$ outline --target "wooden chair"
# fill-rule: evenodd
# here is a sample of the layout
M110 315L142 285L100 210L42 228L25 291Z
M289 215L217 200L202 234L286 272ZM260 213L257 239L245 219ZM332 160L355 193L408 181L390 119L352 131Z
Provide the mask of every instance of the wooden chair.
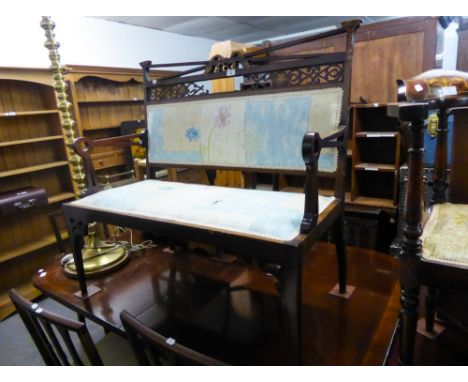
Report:
M37 347L46 365L51 366L69 366L70 364L67 354L57 336L58 332L70 355L74 365L84 365L78 351L73 343L71 333L75 333L91 365L104 365L85 324L53 313L43 309L37 303L33 303L24 298L15 290L11 288L9 295L26 327Z
M106 139L96 140L85 137L81 137L76 140L82 145L86 146L87 150L83 151L82 155L85 171L87 175L86 179L87 183L87 193L92 193L103 188L116 187L134 182L138 180L135 173L134 160L132 150L132 146L138 146L138 141L128 140L124 143L120 145L124 153L125 160L124 165L125 169L117 173L113 174L100 175L95 172L95 164L92 156L94 147L104 147L109 146L108 141L113 139ZM138 135L137 133L144 128L145 124L143 120L132 120L130 121L123 121L120 126L120 130L121 136L127 136Z
M212 366L226 366L227 364L215 359L197 352L177 343L173 338L167 338L156 332L142 323L125 310L121 312L120 317L135 354L140 365L145 366L151 365L147 352L151 354L156 365L189 365Z
M466 288L468 284L468 181L466 173L466 166L468 159L466 152L468 119L468 74L434 70L422 74L410 80L399 82L399 101L407 101L388 106L388 115L409 123L410 134L408 156L408 184L405 197L403 250L400 269L401 297L400 334L400 363L404 365L412 365L417 327L420 285L428 286L425 302L426 314L426 332L434 332L435 312L438 308L437 296L439 290L452 291ZM433 191L430 206L424 212L423 205L423 159L424 147L423 132L427 125L428 110L437 110L439 118L433 177ZM448 116L456 114L454 126L455 134L452 145L452 162L450 176L449 196L447 201L447 128ZM429 214L427 220L423 218L425 212ZM450 315L444 312L444 316L450 320ZM458 124L464 118L465 123Z

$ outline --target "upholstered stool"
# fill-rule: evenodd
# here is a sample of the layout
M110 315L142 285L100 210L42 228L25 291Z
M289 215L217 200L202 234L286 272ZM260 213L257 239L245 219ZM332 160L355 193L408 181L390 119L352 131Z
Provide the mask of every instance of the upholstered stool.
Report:
M443 203L434 205L429 218L424 228L424 232L422 236L423 248L423 259L426 261L457 267L468 268L468 205L460 204Z

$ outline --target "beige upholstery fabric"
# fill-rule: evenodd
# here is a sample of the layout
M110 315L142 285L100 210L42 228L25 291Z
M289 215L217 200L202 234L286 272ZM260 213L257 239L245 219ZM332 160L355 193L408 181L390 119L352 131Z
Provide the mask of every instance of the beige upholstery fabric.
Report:
M152 104L147 107L148 141L148 162L158 167L172 166L170 167L203 166L219 168L223 167L289 171L305 171L305 165L302 156L302 143L304 135L307 131L314 131L324 137L336 131L339 126L342 106L343 88L320 89L261 94L251 94L242 96L205 99L192 99L176 102ZM333 148L322 148L319 160L319 172L335 172L337 167L337 150Z
M431 214L424 228L422 239L423 245L423 257L426 261L439 263L452 266L468 268L468 205L455 204L445 203L434 206Z

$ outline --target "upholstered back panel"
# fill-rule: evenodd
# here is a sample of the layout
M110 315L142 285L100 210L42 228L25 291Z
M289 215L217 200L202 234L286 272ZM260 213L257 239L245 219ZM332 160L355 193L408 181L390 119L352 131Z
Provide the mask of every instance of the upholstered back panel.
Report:
M301 153L301 144L305 132L314 131L324 136L336 130L339 125L343 93L342 88L322 89L229 97L194 100L149 105L147 109L148 130L149 162L153 164L167 164L185 166L193 165L219 167L229 167L274 170L306 170ZM332 172L336 170L337 162L337 154L335 149L323 149L320 157L319 170L323 172Z

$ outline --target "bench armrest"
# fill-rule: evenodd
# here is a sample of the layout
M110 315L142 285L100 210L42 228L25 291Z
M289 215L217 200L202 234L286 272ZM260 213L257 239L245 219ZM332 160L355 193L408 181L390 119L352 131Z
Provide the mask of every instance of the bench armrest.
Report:
M108 138L98 139L93 139L86 137L80 137L74 140L73 145L74 151L83 159L87 185L87 194L94 193L102 188L98 185L96 178L95 170L92 159L91 154L92 149L96 147L110 146L127 147L131 146L135 144L144 145L146 144L146 132L145 131L138 133L125 135ZM139 142L135 143L134 139L139 139Z
M322 148L337 148L340 154L345 150L345 140L346 126L340 126L337 130L322 138L317 132L306 132L303 138L302 147L302 156L306 166L306 175L304 191L305 193L305 199L304 214L301 225L301 233L307 234L317 222L319 211L318 176L318 164L320 153Z

